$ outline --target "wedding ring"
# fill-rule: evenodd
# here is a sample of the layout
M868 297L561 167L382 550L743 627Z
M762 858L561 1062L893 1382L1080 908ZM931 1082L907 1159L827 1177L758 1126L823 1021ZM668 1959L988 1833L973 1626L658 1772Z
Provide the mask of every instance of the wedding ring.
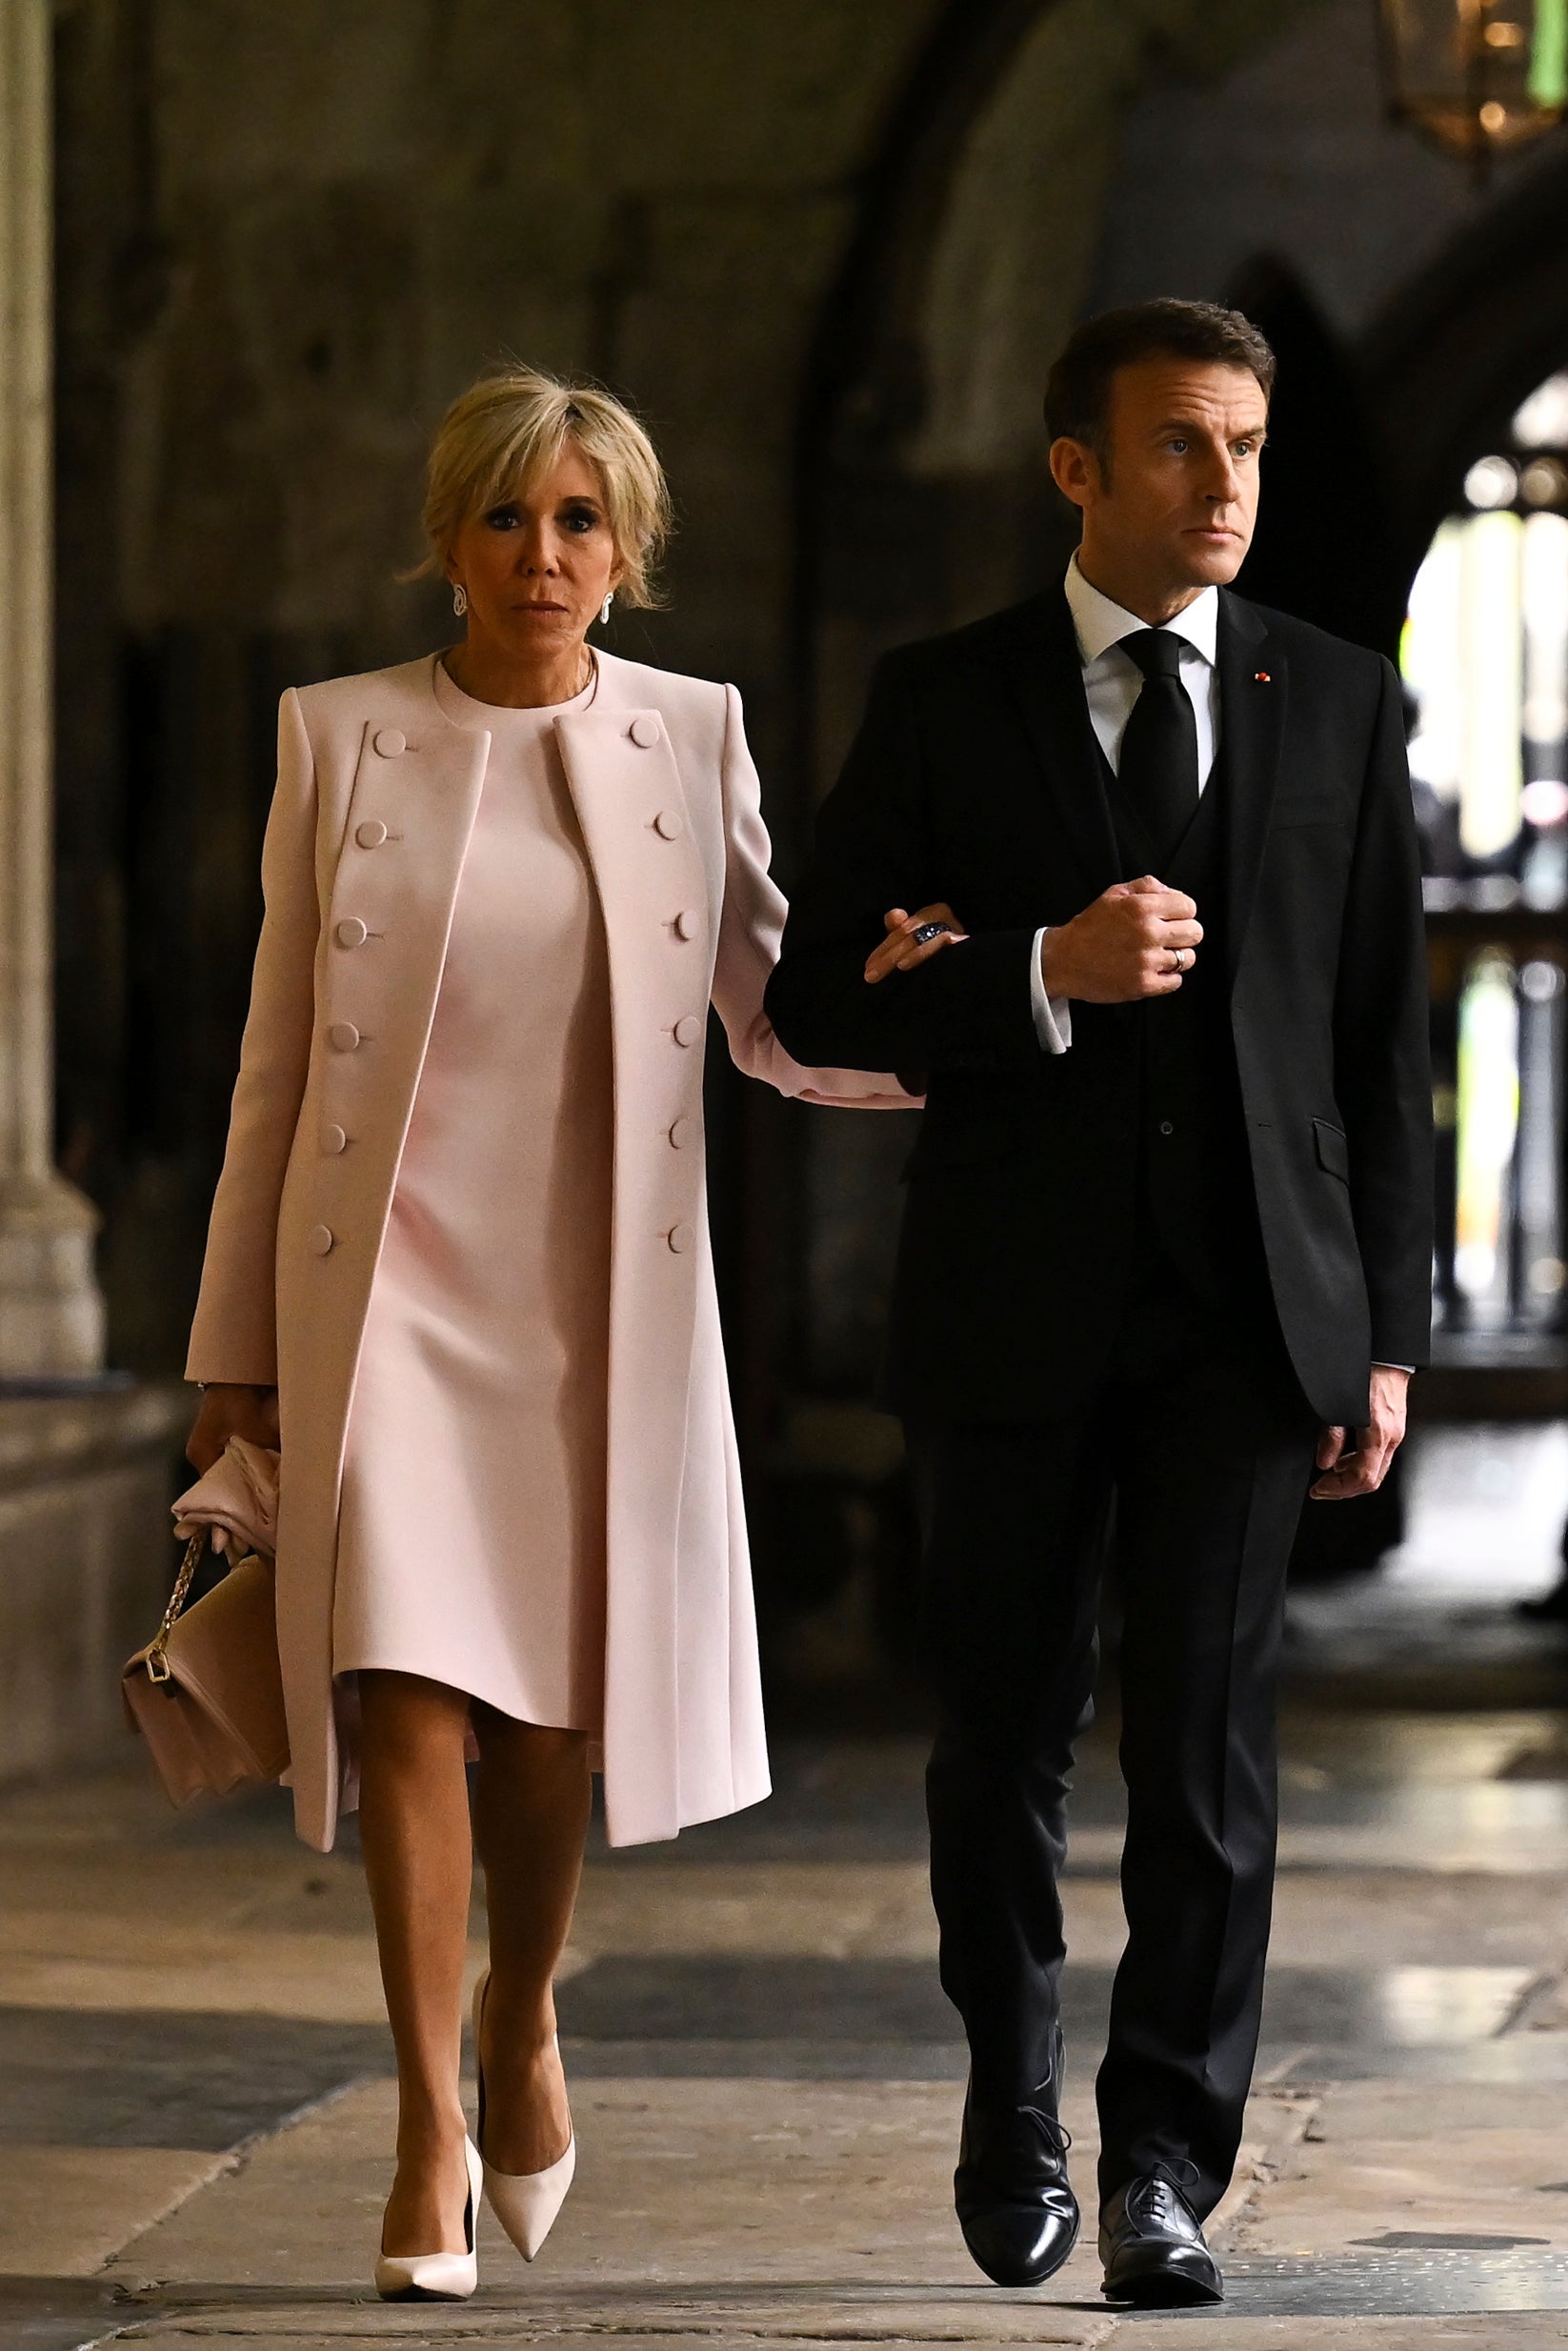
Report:
M931 921L918 926L910 935L913 942L916 945L922 945L946 933L950 927L943 921Z

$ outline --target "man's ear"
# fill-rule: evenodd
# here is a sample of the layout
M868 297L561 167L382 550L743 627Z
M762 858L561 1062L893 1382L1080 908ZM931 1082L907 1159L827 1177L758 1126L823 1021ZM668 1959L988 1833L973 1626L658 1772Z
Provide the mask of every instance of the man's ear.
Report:
M1057 490L1075 506L1083 509L1102 487L1098 457L1087 444L1064 435L1052 443L1049 454L1050 470Z

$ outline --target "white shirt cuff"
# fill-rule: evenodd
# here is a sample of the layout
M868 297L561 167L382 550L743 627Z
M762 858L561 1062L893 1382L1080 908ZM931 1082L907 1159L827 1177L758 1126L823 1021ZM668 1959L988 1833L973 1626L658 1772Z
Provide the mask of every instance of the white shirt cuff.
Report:
M1041 1047L1049 1053L1059 1055L1069 1050L1072 1043L1070 1001L1066 996L1047 996L1041 965L1041 944L1050 926L1042 926L1034 938L1031 970L1031 995L1034 1024Z

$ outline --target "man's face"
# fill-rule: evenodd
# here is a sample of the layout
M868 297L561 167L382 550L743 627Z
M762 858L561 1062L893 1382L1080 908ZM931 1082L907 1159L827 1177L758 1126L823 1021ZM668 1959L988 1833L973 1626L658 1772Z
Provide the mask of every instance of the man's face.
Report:
M1146 597L1185 600L1210 585L1228 584L1238 571L1254 534L1259 489L1259 458L1267 429L1267 400L1256 377L1246 368L1157 355L1118 369L1111 387L1107 463L1075 441L1057 441L1051 455L1057 483L1084 513L1084 565L1090 576L1115 593L1114 582L1141 584Z

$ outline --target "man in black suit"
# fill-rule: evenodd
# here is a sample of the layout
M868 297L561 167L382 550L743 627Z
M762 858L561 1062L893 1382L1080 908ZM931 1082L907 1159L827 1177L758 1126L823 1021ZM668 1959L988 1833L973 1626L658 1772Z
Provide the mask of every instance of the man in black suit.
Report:
M1236 312L1169 300L1102 316L1077 331L1053 372L1046 402L1055 480L1082 514L1082 542L1065 582L1018 608L886 658L793 908L767 1007L785 1047L806 1063L922 1072L929 1103L909 1170L886 1391L904 1421L922 1525L922 1637L941 1704L927 1792L943 1983L963 2018L973 2060L955 2188L966 2241L1000 2283L1037 2284L1067 2258L1079 2227L1058 2118L1065 1792L1095 1675L1098 1563L1112 1497L1124 1604L1121 1759L1130 1805L1121 1879L1129 1929L1097 2088L1105 2293L1139 2304L1219 2300L1223 2283L1200 2228L1232 2176L1258 2031L1276 1846L1276 1678L1286 1563L1304 1500L1372 1491L1403 1436L1406 1378L1428 1352L1432 1199L1426 983L1417 866L1397 676L1384 659L1228 593L1253 532L1274 356ZM1355 560L1355 490L1324 520ZM931 900L960 911L944 925L881 914Z

